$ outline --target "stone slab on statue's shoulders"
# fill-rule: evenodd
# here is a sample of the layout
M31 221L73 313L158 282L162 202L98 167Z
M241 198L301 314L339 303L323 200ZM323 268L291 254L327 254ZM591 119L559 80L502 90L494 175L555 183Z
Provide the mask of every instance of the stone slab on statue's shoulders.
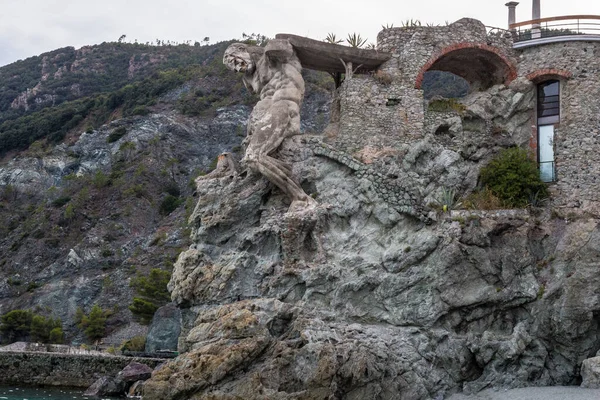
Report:
M324 42L300 36L289 34L277 34L275 39L286 39L294 48L303 68L311 69L329 72L337 72L344 73L345 69L340 59L347 63L350 62L357 66L361 65L361 69L370 70L374 70L392 57L390 53L375 50L363 49L341 45Z

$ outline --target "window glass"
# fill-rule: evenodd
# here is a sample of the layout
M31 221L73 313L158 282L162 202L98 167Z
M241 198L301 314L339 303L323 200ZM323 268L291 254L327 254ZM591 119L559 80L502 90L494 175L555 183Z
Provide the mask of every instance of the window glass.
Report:
M538 118L559 115L560 111L559 90L560 92L559 81L548 81L538 85Z
M554 126L552 125L538 126L538 144L539 154L540 176L543 182L553 182L555 179L554 156Z

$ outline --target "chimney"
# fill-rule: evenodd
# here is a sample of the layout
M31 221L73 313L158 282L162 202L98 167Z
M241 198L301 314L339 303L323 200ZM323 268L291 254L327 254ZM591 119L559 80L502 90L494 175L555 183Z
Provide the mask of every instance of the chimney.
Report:
M520 3L513 1L512 1L505 4L508 8L509 13L508 14L508 28L511 29L510 26L516 22L516 6Z
M540 0L532 0L532 20L539 20L541 17L541 9ZM541 28L540 30L541 25L538 23L536 24L532 24L532 39L541 37Z

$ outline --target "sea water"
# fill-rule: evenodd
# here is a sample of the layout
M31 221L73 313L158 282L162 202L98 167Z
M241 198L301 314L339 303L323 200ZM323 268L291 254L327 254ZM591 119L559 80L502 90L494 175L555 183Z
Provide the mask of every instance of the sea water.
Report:
M20 387L6 387L0 386L0 400L75 400L92 399L89 397L83 397L83 390L73 390L58 388L42 388ZM108 397L105 399L114 399Z

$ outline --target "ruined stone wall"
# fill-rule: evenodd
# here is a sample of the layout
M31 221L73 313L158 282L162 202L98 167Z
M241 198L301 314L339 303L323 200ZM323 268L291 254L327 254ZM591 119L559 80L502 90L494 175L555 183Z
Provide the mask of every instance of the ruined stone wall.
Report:
M372 76L364 75L358 75L353 78L345 81L341 89L341 109L340 134L336 137L329 140L330 144L362 160L361 152L370 151L379 152L383 151L388 152L397 149L400 145L420 140L423 135L423 102L422 91L394 83L388 85L380 83Z
M423 73L431 63L446 53L465 48L473 48L496 55L506 66L507 71L513 64L511 41L501 35L488 35L485 27L481 22L470 19L463 19L450 25L441 27L410 27L385 29L378 35L378 49L392 53L392 58L381 66L377 73L370 75L357 75L345 81L340 90L341 107L339 132L336 136L328 138L328 143L348 153L362 161L367 161L362 153L369 153L369 159L376 159L380 155L388 155L406 144L413 144L424 138L425 130L423 93L419 88ZM381 74L384 78L391 79L391 83L382 83ZM517 72L511 70L509 74L512 80Z
M145 358L135 358L114 356L110 357L103 357L87 355L74 355L51 353L6 352L0 354L0 384L85 387L89 386L102 376L114 376L130 363L134 361L142 363L154 368L164 360Z
M596 212L600 211L600 165L599 161L600 147L600 42L565 42L532 47L520 50L519 75L539 82L548 79L559 79L561 83L561 108L560 123L556 126L555 137L555 154L557 183L551 185L553 204L573 208L585 208L590 211ZM537 137L536 129L532 129L533 139ZM536 122L535 116L531 119Z
M501 34L488 34L485 26L478 20L464 18L446 26L438 26L404 27L385 29L378 34L378 50L390 52L394 54L393 58L381 67L382 69L397 76L408 86L414 86L419 75L425 65L440 56L445 52L459 49L461 45L469 43L487 46L502 56L510 59L512 55L512 40Z

